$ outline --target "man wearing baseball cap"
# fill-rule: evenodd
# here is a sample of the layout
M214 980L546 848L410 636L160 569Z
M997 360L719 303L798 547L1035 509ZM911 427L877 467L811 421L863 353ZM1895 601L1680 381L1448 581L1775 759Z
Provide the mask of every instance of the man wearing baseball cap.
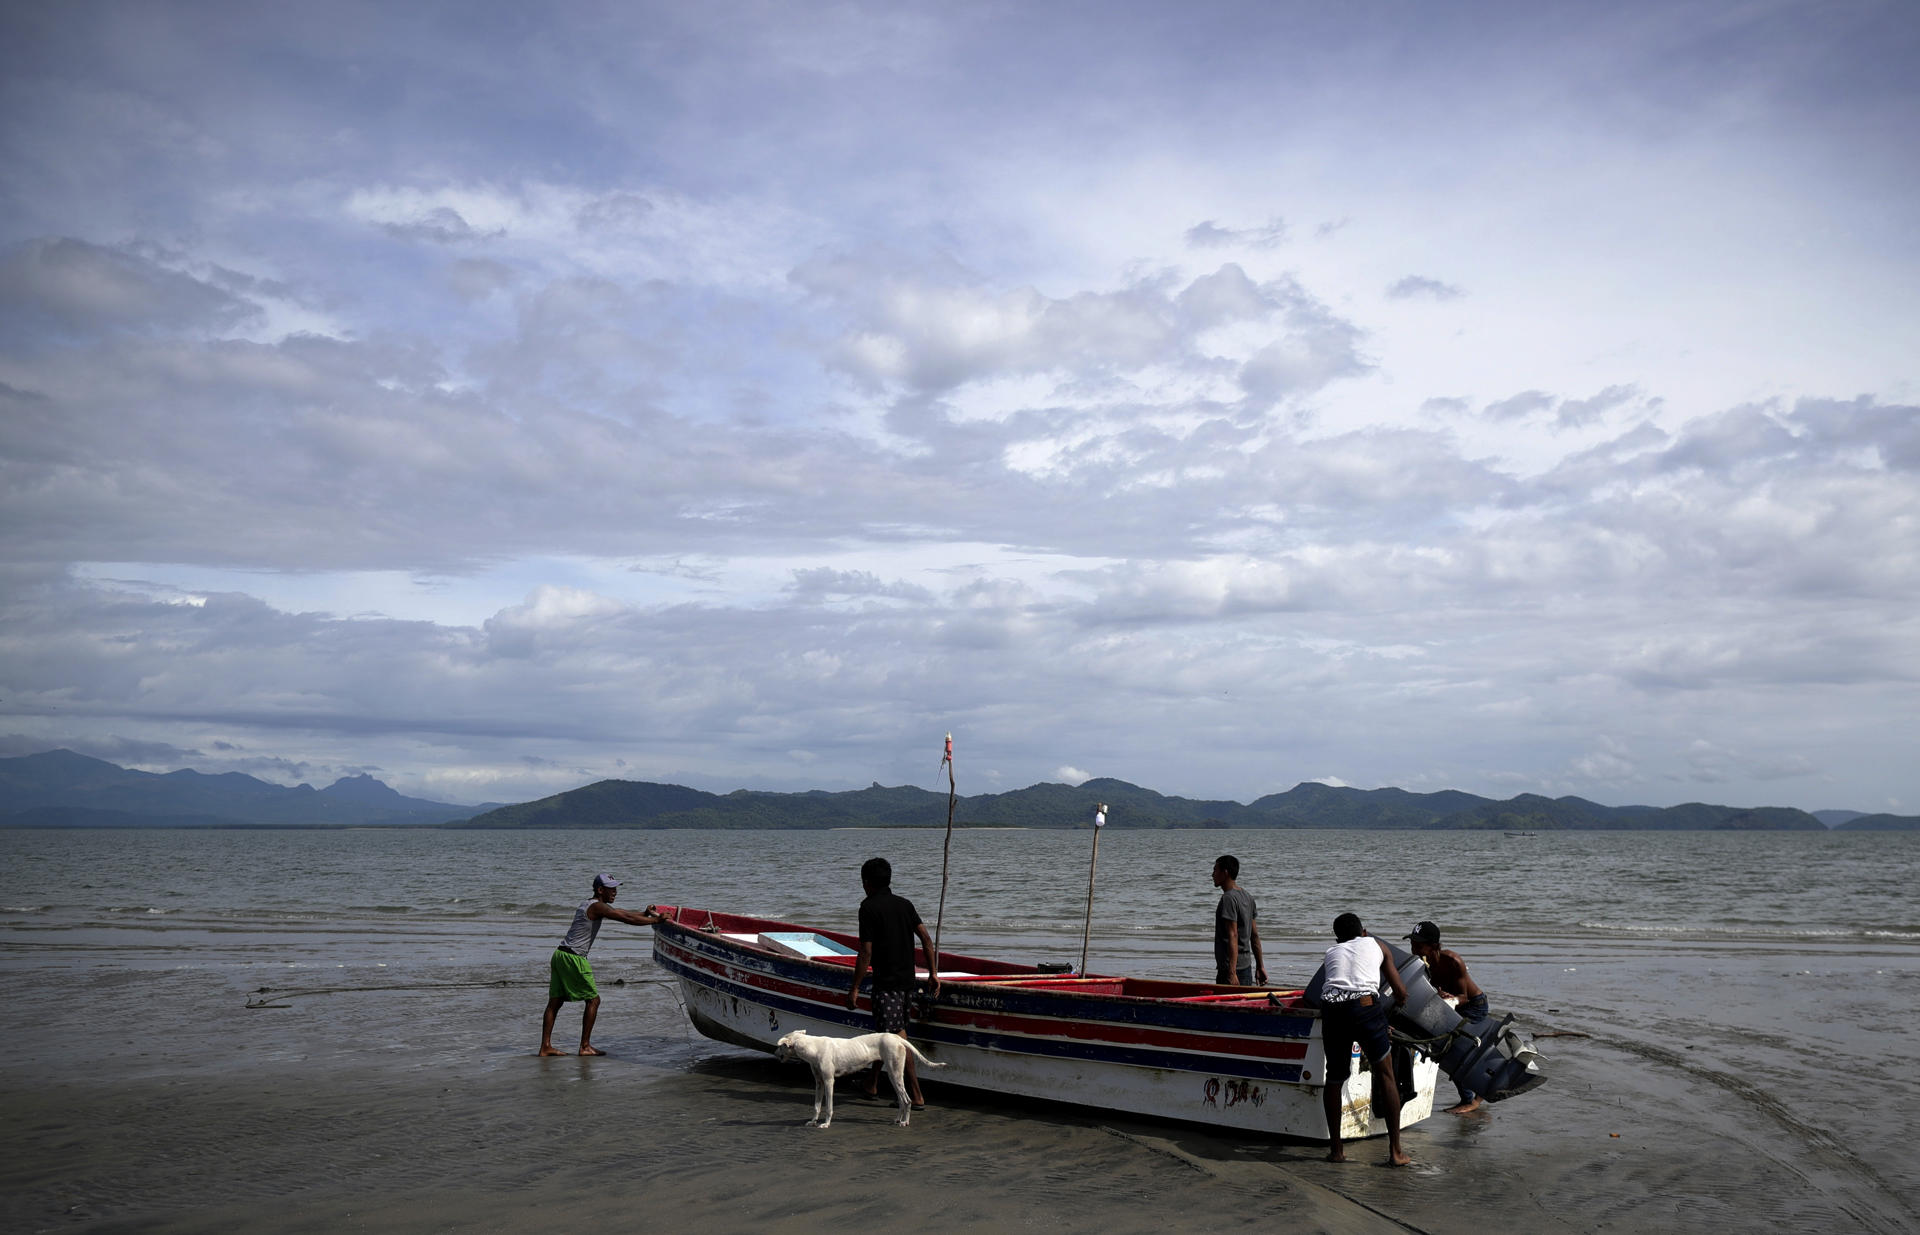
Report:
M1426 963L1431 981L1441 994L1455 1004L1460 1015L1468 1022L1484 1019L1488 1014L1488 998L1468 973L1466 963L1456 952L1440 948L1440 930L1433 921L1420 921L1408 936L1412 951ZM1455 1106L1446 1108L1449 1113L1471 1113L1483 1104L1475 1092L1462 1083L1456 1082L1460 1100Z
M613 907L620 881L604 871L594 877L592 898L577 908L571 926L552 955L550 966L550 997L544 1013L540 1056L554 1056L565 1054L552 1046L551 1037L559 1010L566 1001L581 1001L584 1005L579 1056L597 1056L606 1053L592 1046L590 1038L601 1000L586 956L597 936L601 921L608 918L634 926L651 926L667 919L651 910L637 913Z

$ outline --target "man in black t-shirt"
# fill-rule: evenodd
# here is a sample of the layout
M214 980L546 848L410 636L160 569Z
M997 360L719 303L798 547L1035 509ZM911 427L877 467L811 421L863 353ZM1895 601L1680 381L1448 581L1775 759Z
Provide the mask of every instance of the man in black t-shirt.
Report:
M876 1031L906 1036L908 1008L916 982L914 941L916 934L929 960L929 991L937 997L939 984L934 944L911 901L891 893L891 866L884 858L872 858L862 866L861 877L866 896L859 909L859 950L845 1006L856 1009L861 982L872 968L871 1007ZM922 1109L924 1102L911 1055L904 1070L913 1109ZM864 1092L875 1094L880 1069L877 1063L868 1075Z

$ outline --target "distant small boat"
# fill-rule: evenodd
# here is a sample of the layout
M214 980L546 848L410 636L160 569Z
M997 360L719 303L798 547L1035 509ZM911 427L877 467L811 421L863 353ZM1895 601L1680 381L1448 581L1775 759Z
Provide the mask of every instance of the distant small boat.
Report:
M1533 837L1537 834L1532 831L1509 831L1504 834L1509 838L1524 837Z
M1059 972L943 951L939 956L940 995L919 1001L907 1034L926 1055L947 1065L937 1081L975 1089L1236 1130L1326 1141L1322 1102L1325 1068L1318 1012L1299 1004L1302 992ZM689 908L656 907L671 918L654 929L654 960L678 978L689 1018L702 1035L761 1051L795 1029L844 1037L871 1029L870 1007L864 990L855 1011L844 1006L857 937L768 919ZM1458 1015L1434 995L1418 960L1394 948L1413 997L1425 1046L1408 1052L1415 1096L1403 1103L1403 1127L1430 1116L1443 1059L1452 1075L1473 1074L1476 1089L1490 1097L1517 1093L1544 1080L1532 1048L1504 1022L1461 1027ZM1371 1074L1353 1066L1343 1090L1343 1138L1383 1135L1386 1125L1372 1113Z

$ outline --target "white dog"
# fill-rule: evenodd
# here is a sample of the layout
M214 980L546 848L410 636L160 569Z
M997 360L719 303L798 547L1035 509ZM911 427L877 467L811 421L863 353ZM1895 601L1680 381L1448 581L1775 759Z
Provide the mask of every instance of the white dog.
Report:
M832 1123L834 1082L837 1076L852 1073L881 1062L892 1084L899 1103L898 1126L908 1125L911 1107L904 1073L909 1052L919 1067L939 1068L947 1065L929 1059L902 1036L877 1032L851 1038L816 1037L801 1029L784 1035L776 1044L775 1055L781 1062L796 1057L806 1062L813 1071L815 1082L814 1118L807 1123L825 1130Z

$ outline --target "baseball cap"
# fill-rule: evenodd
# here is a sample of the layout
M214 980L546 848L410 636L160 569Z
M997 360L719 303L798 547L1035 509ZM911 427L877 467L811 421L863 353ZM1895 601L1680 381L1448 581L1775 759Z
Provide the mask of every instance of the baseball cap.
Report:
M620 881L608 873L602 872L595 876L594 881L595 886L611 888L618 888Z
M1436 924L1430 921L1422 921L1405 937L1409 939L1437 945L1440 941L1440 931Z

